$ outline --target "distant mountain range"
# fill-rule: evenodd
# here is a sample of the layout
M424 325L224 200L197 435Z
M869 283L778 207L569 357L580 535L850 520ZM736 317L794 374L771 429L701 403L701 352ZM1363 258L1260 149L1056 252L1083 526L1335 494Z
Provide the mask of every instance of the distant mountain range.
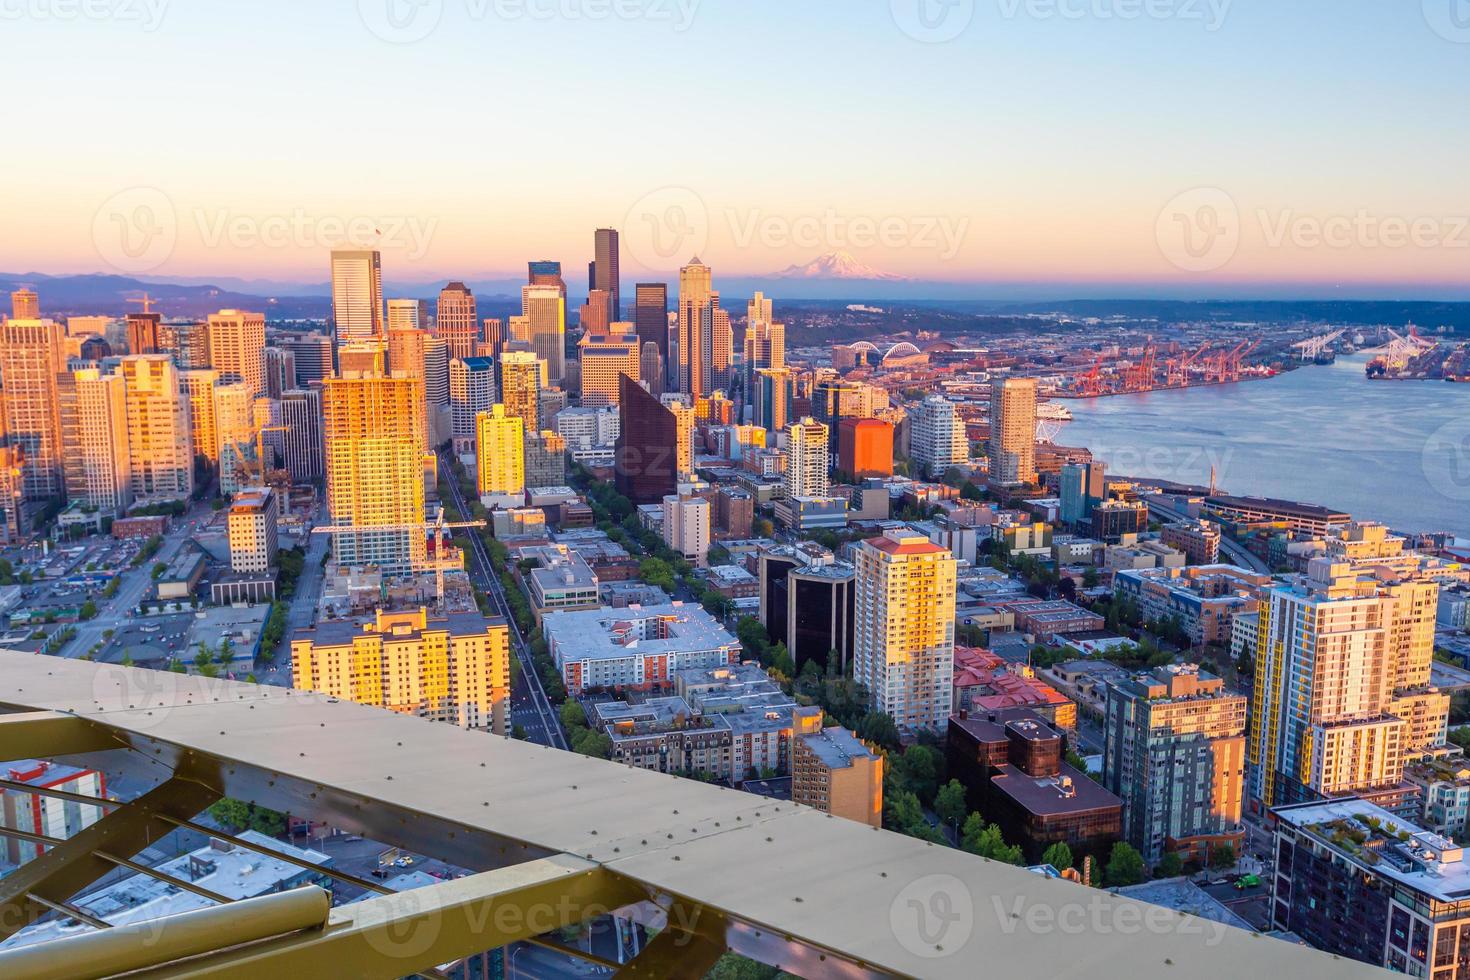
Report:
M848 252L838 251L825 254L804 265L792 265L781 271L773 274L772 278L779 280L832 280L884 282L912 281L907 277L886 273L860 262Z

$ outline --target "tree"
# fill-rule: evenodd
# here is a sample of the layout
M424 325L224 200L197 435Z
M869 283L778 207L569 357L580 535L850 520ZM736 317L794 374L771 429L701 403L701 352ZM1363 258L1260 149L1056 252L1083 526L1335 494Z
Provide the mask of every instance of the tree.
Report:
M1083 571L1083 583L1084 587L1089 589L1097 587L1100 578L1099 573L1096 567L1090 566Z
M79 617L83 620L89 620L96 617L98 610L96 604L90 598L80 606Z
M986 824L978 813L972 813L966 821L962 834L961 847L970 853L1005 863L1020 865L1025 862L1021 847L1006 844L999 826L995 824Z
M1178 877L1184 873L1184 862L1178 852L1171 851L1164 854L1155 871L1155 878L1167 878Z
M1053 867L1060 871L1073 867L1074 859L1073 854L1068 844L1063 841L1058 841L1049 846L1042 855L1042 863Z
M958 780L952 779L941 787L935 797L934 809L940 820L957 831L967 815L967 808L965 788Z
M560 716L563 726L570 730L574 728L587 728L586 714L580 704L574 700L568 700L560 707Z
M891 770L894 779L902 788L915 794L925 804L933 803L939 788L939 777L943 759L935 750L923 745L914 745L901 754L892 765Z
M911 827L919 826L925 823L922 805L916 795L911 792L901 791L889 795L886 801L884 822L887 829L907 833Z
M1216 869L1223 869L1232 868L1237 862L1236 852L1233 846L1227 843L1220 843L1210 849L1210 867Z
M610 737L604 733L588 730L583 730L587 733L573 743L573 750L579 754L595 758L607 759L611 756L612 744Z
M890 751L897 751L901 744L898 728L891 717L881 712L870 712L863 716L857 727L857 733L861 739Z
M1128 843L1120 841L1113 846L1105 872L1106 882L1109 887L1122 887L1137 884L1145 879L1145 865L1139 852Z
M754 659L765 662L769 656L770 640L765 626L755 616L744 616L737 621L735 633L747 658Z

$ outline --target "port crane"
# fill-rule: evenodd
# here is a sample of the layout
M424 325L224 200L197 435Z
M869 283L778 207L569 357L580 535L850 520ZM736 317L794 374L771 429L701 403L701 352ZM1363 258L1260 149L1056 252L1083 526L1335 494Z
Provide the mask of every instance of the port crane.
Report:
M435 537L435 559L427 562L424 570L432 568L436 575L436 597L441 610L444 604L444 571L463 567L445 557L446 546L445 531L449 529L478 528L487 526L486 521L445 522L442 507L433 520L419 523L368 525L341 525L319 526L312 529L313 534L336 534L375 532L432 532Z
M1334 342L1346 333L1346 328L1293 344L1293 348L1300 351L1301 360L1305 361L1313 359L1320 355Z

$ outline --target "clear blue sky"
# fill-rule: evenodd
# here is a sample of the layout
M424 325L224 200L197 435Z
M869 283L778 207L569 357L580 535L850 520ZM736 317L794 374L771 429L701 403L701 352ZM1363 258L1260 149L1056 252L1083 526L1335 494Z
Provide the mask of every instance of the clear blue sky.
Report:
M0 269L47 272L104 270L119 262L97 239L118 196L131 208L140 187L166 201L174 241L149 272L322 279L335 222L361 218L386 228L385 261L396 275L477 276L517 270L532 256L585 264L593 226L623 226L629 271L682 261L652 252L637 226L666 218L670 203L700 211L687 242L720 272L759 274L840 250L879 270L948 280L1179 283L1402 283L1431 292L1470 286L1470 233L1454 226L1470 209L1465 93L1470 90L1470 30L1434 14L1459 0L1250 0L1019 0L956 0L947 43L921 43L898 26L916 0L442 0L402 23L423 39L393 44L379 37L388 0L171 0L149 26L159 0L93 0L118 16L58 20L68 0L0 0L6 48L0 74L12 104ZM1239 242L1219 268L1192 268L1159 239L1172 201L1195 188L1219 189L1238 210ZM1427 222L1422 242L1386 247L1371 233L1393 220ZM1315 243L1311 224L1360 217L1344 245ZM251 236L274 219L305 227L266 245ZM851 224L892 224L894 238L876 242ZM642 16L607 15L619 5Z

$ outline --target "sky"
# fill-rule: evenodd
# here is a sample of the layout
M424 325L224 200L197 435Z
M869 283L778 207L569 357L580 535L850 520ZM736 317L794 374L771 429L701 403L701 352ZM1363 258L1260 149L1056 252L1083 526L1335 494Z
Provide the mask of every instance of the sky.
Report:
M838 251L874 271L926 280L978 284L1136 284L1139 292L1377 294L1470 299L1470 136L1463 93L1470 90L1470 0L521 0L0 0L0 79L11 107L1 200L0 271L323 281L334 244L377 244L390 279L421 280L522 275L528 258L556 258L579 280L599 225L622 230L624 281L670 272L696 253L720 275L761 276Z

